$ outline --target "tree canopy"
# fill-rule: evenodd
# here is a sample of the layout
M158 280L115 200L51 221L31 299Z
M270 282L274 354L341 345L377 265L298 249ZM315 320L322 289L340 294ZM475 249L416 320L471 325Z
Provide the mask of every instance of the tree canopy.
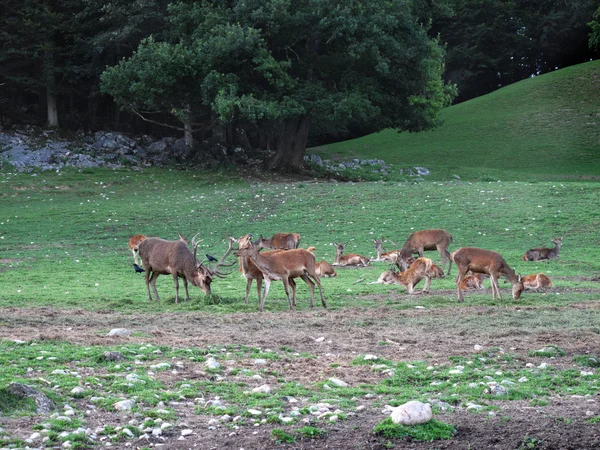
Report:
M103 74L103 90L113 96L120 105L142 115L141 109L152 111L168 110L181 121L184 130L190 131L196 126L211 129L226 128L225 136L229 143L236 144L241 135L252 146L266 145L275 151L275 156L268 162L269 167L280 170L295 170L304 166L303 158L311 123L343 130L354 125L369 133L390 127L401 130L418 131L436 126L438 112L453 99L454 90L442 82L443 52L438 40L428 36L427 30L418 22L410 3L403 0L350 1L342 3L332 0L239 0L228 2L178 3L170 6L168 39L158 42L151 38L144 40L132 57L109 69Z

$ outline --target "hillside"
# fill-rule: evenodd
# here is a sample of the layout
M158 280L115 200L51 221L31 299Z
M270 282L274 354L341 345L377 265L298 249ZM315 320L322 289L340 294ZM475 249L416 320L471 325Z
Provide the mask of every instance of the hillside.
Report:
M458 175L463 179L497 180L543 180L600 178L600 61L593 61L522 81L475 99L448 108L442 113L443 125L434 130L420 133L397 133L391 129L360 138L307 150L327 159L380 158L396 166L406 167L421 165L431 170L433 179L447 179Z

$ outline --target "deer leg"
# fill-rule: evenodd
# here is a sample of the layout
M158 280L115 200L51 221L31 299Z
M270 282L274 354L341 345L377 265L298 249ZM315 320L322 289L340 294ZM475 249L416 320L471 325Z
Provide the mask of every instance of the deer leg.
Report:
M178 277L176 273L174 273L173 276L175 289L176 291L176 304L178 303L179 297L179 286Z
M152 287L156 297L157 302L161 301L160 300L156 286L156 281L158 277L158 274L154 272L153 271L149 281L149 282ZM149 291L149 297L151 301L150 293Z
M301 277L307 284L309 287L311 292L310 309L314 308L314 292L315 284L309 277L306 271Z
M292 289L292 304L295 309L296 306L296 283L294 279L293 278L289 278L288 280Z
M145 275L145 281L147 289L147 293L148 295L149 301L152 301L152 298L150 290L150 286L149 282L151 274L153 274L154 273L149 270L146 270Z
M447 248L442 247L438 247L438 250L442 258L442 269L443 271L446 265L446 262L449 262L447 275L450 275L451 268L452 262L449 251L448 252Z
M464 268L460 268L459 266L459 272L456 279L457 292L458 296L458 302L460 303L464 301L464 299L461 288L461 284L466 274L468 269L466 267Z
M249 292L251 288L252 283L252 279L248 278L246 280L246 285L245 302L246 306L248 304L249 294ZM259 287L257 282L258 290L258 298L260 302L260 285Z
M431 278L427 276L426 279L425 284L423 289L423 293L429 293L430 290Z
M490 279L492 286L493 296L493 300L495 300L497 295L499 300L502 300L498 285L498 279L496 275L490 274Z
M323 296L322 287L320 280L320 278L315 274L317 273L308 274L313 278L313 279L315 283L318 287L320 292L321 301L324 308L327 310L327 306Z
M190 298L188 290L188 282L186 278L184 276L183 281L184 281L184 285L186 296L186 301L190 301Z
M270 287L271 281L269 278L264 278L265 283L264 292L262 298L259 298L259 311L263 313L264 303L265 301Z
M262 286L263 279L264 278L260 277L256 279L257 287L258 301L260 305L261 298Z
M287 297L290 311L294 309L289 293L289 280L288 278L284 276L282 279L284 285L284 289Z

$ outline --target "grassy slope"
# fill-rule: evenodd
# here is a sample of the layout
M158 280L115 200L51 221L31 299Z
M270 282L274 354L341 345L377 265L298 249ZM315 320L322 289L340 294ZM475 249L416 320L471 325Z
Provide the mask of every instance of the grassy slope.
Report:
M431 169L433 179L447 179L456 174L463 179L542 180L571 179L600 177L600 61L594 61L519 82L478 98L451 107L442 112L443 125L432 131L421 133L398 133L388 130L357 139L308 150L326 158L347 160L351 158L383 158L386 162L404 167L420 165Z

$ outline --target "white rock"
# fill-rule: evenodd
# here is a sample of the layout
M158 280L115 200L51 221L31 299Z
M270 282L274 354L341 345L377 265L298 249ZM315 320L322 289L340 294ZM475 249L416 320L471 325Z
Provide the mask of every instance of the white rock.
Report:
M156 437L161 436L163 434L163 430L159 428L154 428L152 431L152 435Z
M134 373L130 373L125 377L126 381L131 382L135 382L139 381L139 375Z
M391 415L392 421L397 424L410 425L420 424L429 422L432 418L432 412L430 404L417 401L410 401L394 409Z
M135 402L134 400L121 400L123 401L116 402L113 406L116 410L121 411L130 410L134 406Z
M266 365L267 363L268 362L264 359L255 359L254 362L256 365Z
M523 383L529 381L528 378L527 378L523 376L524 377L519 378L518 382Z
M339 418L339 416L337 415L332 415L329 417L329 421L332 422L337 422Z
M255 416L262 415L262 412L259 410L253 409L249 409L246 411L252 415L257 415Z
M319 343L324 341L325 339L325 337L318 337L320 338L316 338L315 341L315 342Z
M581 376L593 376L594 374L594 372L588 371L583 371L583 369L580 373Z
M376 360L379 358L375 355L371 354L367 354L364 356L364 360Z
M418 309L427 309L423 306L418 305L420 306L416 306L413 308Z
M110 336L129 336L133 333L130 330L122 328L117 328L109 331L107 335Z
M291 417L280 417L280 420L284 423L289 423L295 420Z
M51 372L51 374L53 374L66 375L68 372L62 369L57 369Z
M189 429L183 429L181 432L181 436L188 436L193 434L193 430Z
M221 364L214 358L211 357L207 359L205 363L206 367L210 369L219 369L221 366Z
M263 378L262 376L258 374L255 374L250 378L258 380L262 380Z
M461 374L463 373L462 370L458 369L454 369L447 372L450 374Z
M154 370L167 369L171 368L171 365L168 363L165 362L156 364L150 366L150 368Z
M29 438L29 440L33 441L39 439L41 436L41 434L37 432L33 433Z
M161 424L160 428L163 430L165 430L173 427L173 425L171 423L165 422Z
M75 395L81 394L85 392L85 389L79 386L73 388L70 392Z
M329 382L335 386L340 387L347 387L348 385L347 383L339 379L332 377L328 379Z
M360 405L356 407L357 408L354 410L358 412L363 410L367 407L364 405Z
M483 406L477 404L471 403L469 402L467 405L467 410L478 410L483 409Z
M71 448L72 446L71 442L70 441L66 441L62 444L62 448L67 449Z
M477 344L475 346L474 344L474 349L475 351L479 351L483 350L483 347L481 345Z
M267 393L271 392L271 389L269 385L265 384L263 385L262 385L253 389L252 390L253 393Z
M540 369L546 369L548 366L548 364L544 362L545 363L541 363L538 367Z
M134 437L134 435L132 431L128 428L123 428L122 430L123 434L124 434L130 437Z

